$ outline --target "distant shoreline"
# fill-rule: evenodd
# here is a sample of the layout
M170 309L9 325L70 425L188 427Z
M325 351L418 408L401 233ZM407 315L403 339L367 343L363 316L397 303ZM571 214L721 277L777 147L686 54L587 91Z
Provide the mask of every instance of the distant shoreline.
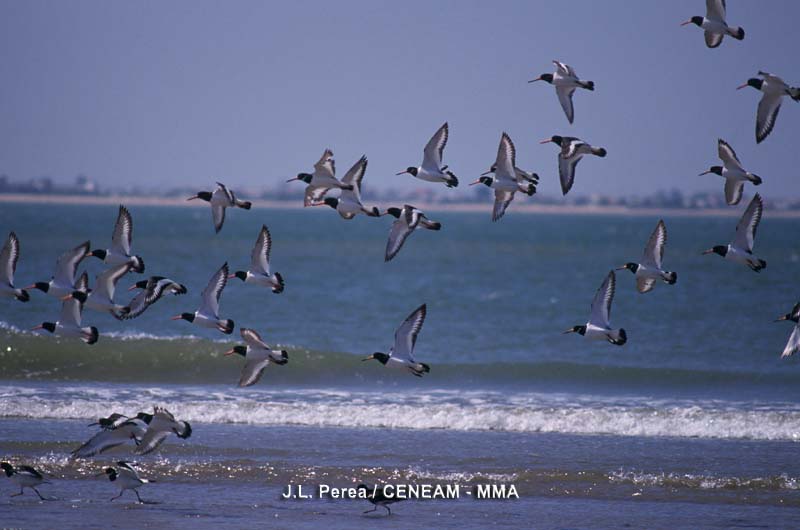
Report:
M743 211L741 206L723 209L651 208L634 208L622 206L574 205L551 205L533 204L515 201L509 208L509 213L583 215L671 216L692 217L739 217ZM115 195L107 196L40 194L0 194L0 203L45 204L91 205L166 206L194 207L203 206L203 201L190 201L180 198L165 198ZM471 203L414 203L422 210L432 212L470 212L491 214L492 203ZM253 206L257 208L280 209L303 209L301 198L296 201L253 200ZM800 218L800 210L770 210L768 216L774 218Z

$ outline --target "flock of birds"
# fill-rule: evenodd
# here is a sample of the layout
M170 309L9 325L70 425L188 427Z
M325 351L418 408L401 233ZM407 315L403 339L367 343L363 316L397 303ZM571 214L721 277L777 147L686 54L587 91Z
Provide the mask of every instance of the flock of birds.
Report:
M61 301L61 314L56 322L43 322L35 327L63 337L79 338L90 345L98 341L97 327L81 325L84 307L109 313L121 321L136 318L165 295L187 294L187 287L169 278L154 276L136 282L129 290L140 290L125 306L114 301L117 282L131 272L144 273L144 259L132 253L133 218L125 207L120 205L110 248L90 250L89 240L59 256L53 277L21 289L14 286L14 276L20 253L20 241L12 231L0 253L0 295L24 302L30 301L29 289L37 289ZM346 221L360 214L371 217L394 216L385 251L385 262L395 257L414 230L441 230L441 223L430 220L423 211L410 204L381 211L376 207L363 206L361 188L368 162L364 155L352 166L341 180L337 178L332 150L326 149L311 173L300 173L289 181L305 182L304 206L330 206ZM227 334L234 332L235 321L220 317L219 299L230 278L281 293L286 285L282 276L270 268L271 234L266 226L262 226L252 250L250 268L230 273L227 261L213 274L202 293L199 309L171 317ZM186 439L193 433L188 422L176 420L166 409L156 407L152 414L141 412L132 418L116 413L97 422L101 430L72 453L73 458L88 458L133 440L137 456L154 451L170 434ZM470 185L482 184L494 190L493 222L502 218L517 192L533 196L540 176L516 167L516 147L507 133L502 134L494 164ZM399 368L421 378L431 367L414 359L414 346L427 314L425 303L413 311L397 329L389 353L376 352L362 360L376 360L385 366ZM768 264L753 254L754 238L763 213L763 199L756 193L740 218L732 242L707 249L703 254L714 253L759 272ZM627 342L626 329L610 327L610 313L616 287L615 270L610 270L594 296L588 321L564 331L621 346ZM663 220L659 220L638 262L630 262L617 269L634 273L638 292L649 293L658 281L675 285L678 273L665 270L662 264L668 231ZM800 91L770 73L759 72L760 78L752 78L738 88L753 87L763 93L756 115L756 143L760 143L772 132L784 95L800 102ZM238 384L243 387L257 384L268 364L286 365L289 353L271 348L254 329L239 328L244 343L224 353L242 355L245 361ZM453 188L459 185L458 177L442 161L449 134L449 123L444 123L424 146L422 164L397 173ZM712 173L725 178L724 191L727 204L738 205L746 183L760 185L763 179L744 168L731 145L718 139L718 155L723 165L711 167L700 175ZM558 171L564 196L573 188L577 164L587 154L605 158L607 151L575 137L555 135L540 142L558 145ZM553 85L569 124L574 122L573 93L579 88L593 92L595 83L581 80L571 66L554 60L555 70L528 82L543 81ZM681 25L694 24L703 28L707 47L718 47L726 35L742 41L744 29L727 25L725 0L706 0L706 17L694 16ZM221 182L213 191L201 191L187 200L203 200L210 204L215 232L222 230L227 208L251 209L252 203L241 200ZM140 478L131 462L120 461L100 473L119 486L120 494L135 489L149 481ZM0 468L21 487L30 487L43 499L36 487L46 481L34 468L2 462ZM796 324L781 357L790 356L800 349L800 303L778 320L790 320ZM109 266L90 289L86 271L76 278L79 264L86 257L96 257ZM372 498L373 504L388 508L386 499ZM325 197L332 190L339 190L338 196Z

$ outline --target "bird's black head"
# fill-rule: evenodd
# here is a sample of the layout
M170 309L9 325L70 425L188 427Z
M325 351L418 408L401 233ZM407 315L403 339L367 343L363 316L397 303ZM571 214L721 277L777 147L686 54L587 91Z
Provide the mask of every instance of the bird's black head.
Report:
M207 202L210 202L212 197L212 193L208 191L200 191L193 197L188 200L190 200L196 198L203 200Z
M242 345L237 345L232 348L232 349L225 353L225 355L231 355L235 353L242 356L246 356L247 351L247 347Z
M744 88L748 86L752 87L758 90L761 90L763 85L764 81L763 79L755 78L749 78L746 83L738 87L738 89Z
M539 79L548 83L552 84L553 80L553 74L551 73L545 73L541 75L540 75Z
M118 474L116 470L115 469L111 467L106 467L108 468L105 468L104 472L108 477L110 481L112 481L116 480Z
M334 197L328 197L324 199L323 203L335 209L336 208L338 207L339 199Z
M388 354L380 352L376 352L371 355L361 360L364 361L374 359L385 365L391 357Z
M704 17L700 16L693 16L689 21L689 22L694 24L698 26L698 27L702 27Z
M91 251L88 255L89 256L96 257L100 259L101 260L105 260L107 255L107 251L103 249L96 249Z
M631 262L627 263L616 270L622 270L626 269L631 271L631 272L635 274L639 268L639 264Z
M245 271L236 271L233 276L240 279L240 280L245 281L247 277L247 272Z
M143 412L139 412L136 416L136 418L141 420L148 424L152 421L153 417L153 415L148 413Z
M402 210L403 209L395 207L391 207L386 210L386 214L392 215L392 216L396 218L400 218Z
M408 167L406 170L406 172L416 177L418 173L418 168L416 167Z
M550 141L560 146L561 146L564 138L558 135L555 135L550 138Z
M141 281L137 281L134 285L134 288L143 289L147 288L147 286L148 280L139 280ZM153 277L154 279L157 277ZM154 281L158 281L157 279Z
M491 177L487 176L483 176L478 179L473 184L481 183L488 187L491 187L494 179Z
M191 323L193 322L195 318L195 314L194 313L190 313L184 312L177 316L171 318L174 320L182 319L187 321Z
M702 174L713 173L717 175L722 176L723 167L721 166L711 166L707 171Z
M564 332L565 334L568 333L577 333L581 335L585 335L586 331L586 325L576 325L569 329Z
M45 293L49 292L50 284L47 282L37 282L31 286L34 288L40 290Z
M728 251L728 247L723 245L717 245L703 252L703 254L707 254L714 253L719 255L723 257L725 257Z
M51 333L54 333L56 328L56 324L52 322L42 322L39 327L40 329L44 329Z
M2 462L1 464L0 462L0 468L2 468L5 473L7 477L11 477L14 473L14 469L12 465L10 463L6 462Z
M77 300L82 303L86 303L85 302L87 298L87 293L82 291L73 291L70 296L74 299Z
M313 175L308 173L299 173L296 178L296 180L300 180L306 183L310 183L313 177Z

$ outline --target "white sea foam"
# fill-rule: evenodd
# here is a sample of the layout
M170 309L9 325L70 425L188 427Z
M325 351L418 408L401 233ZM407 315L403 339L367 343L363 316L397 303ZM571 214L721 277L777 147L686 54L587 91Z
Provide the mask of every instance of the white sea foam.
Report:
M652 437L661 436L800 441L800 409L790 404L779 406L740 405L716 402L645 402L632 398L628 403L581 396L522 394L507 396L501 393L435 391L424 395L400 393L378 395L370 393L317 390L248 391L244 390L145 387L108 390L104 388L71 385L58 388L11 390L0 386L0 417L59 418L83 419L103 416L113 411L131 414L158 404L165 404L180 418L194 422L365 428L437 429L460 431L489 430L520 432L599 434Z

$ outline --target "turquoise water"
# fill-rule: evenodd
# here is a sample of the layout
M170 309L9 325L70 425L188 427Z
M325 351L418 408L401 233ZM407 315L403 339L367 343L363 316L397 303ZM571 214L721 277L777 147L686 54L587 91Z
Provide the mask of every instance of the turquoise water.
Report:
M771 322L797 302L796 273L800 265L799 220L763 218L754 250L769 266L759 274L701 251L732 239L737 218L665 217L669 237L663 265L679 274L677 285L658 284L653 292L641 296L629 271L619 271L611 324L626 328L629 340L622 348L560 332L587 319L593 294L610 269L638 259L658 217L510 214L493 224L486 213L428 213L443 229L414 233L392 263L382 261L391 218L342 220L330 209L233 211L216 237L207 208L134 207L134 252L144 257L148 274L169 276L190 288L186 296L164 298L136 320L123 322L87 309L83 323L100 328L100 341L92 346L24 331L59 314L59 301L34 290L29 304L0 299L0 453L15 461L37 463L70 488L96 499L77 503L86 514L106 514L105 495L115 493L108 483L89 480L86 475L112 458L130 458L130 448L120 448L80 466L66 459L68 452L91 435L85 420L114 410L131 414L161 403L195 427L191 440L170 439L155 455L141 458L146 470L161 481L150 488L162 504L148 515L159 525L203 506L198 480L219 492L219 515L198 520L225 527L275 512L297 525L351 527L368 505L286 503L274 500L288 481L318 482L321 475L344 484L375 480L515 482L525 493L520 501L455 505L449 502L397 504L396 512L423 516L429 526L485 527L477 515L510 513L515 524L559 501L592 523L587 527L659 526L659 506L671 505L679 521L707 516L722 527L756 520L776 527L798 515L800 470L795 453L800 434L800 360L779 358L792 325ZM270 367L257 387L236 388L241 361L221 354L241 340L168 318L195 309L208 278L226 260L233 270L246 268L261 223L269 227L273 237L272 265L287 281L282 295L231 280L222 295L221 316L257 330L267 342L289 350L290 364ZM49 279L58 254L89 238L96 249L109 245L117 207L4 204L0 210L0 235L14 229L22 243L16 285ZM416 346L417 358L432 367L423 380L359 360L374 351L387 351L399 322L424 301L429 312ZM16 520L30 526L63 516L59 503L46 503L41 519L14 510ZM245 516L222 507L238 503L268 505ZM121 281L117 301L127 301L126 288L141 277L133 273ZM83 262L93 280L103 263L91 257ZM372 447L358 457L347 449L366 446ZM310 513L332 513L324 524ZM631 519L615 518L624 505ZM231 475L239 480L223 495ZM553 510L550 527L562 524ZM178 502L176 489L190 496Z

